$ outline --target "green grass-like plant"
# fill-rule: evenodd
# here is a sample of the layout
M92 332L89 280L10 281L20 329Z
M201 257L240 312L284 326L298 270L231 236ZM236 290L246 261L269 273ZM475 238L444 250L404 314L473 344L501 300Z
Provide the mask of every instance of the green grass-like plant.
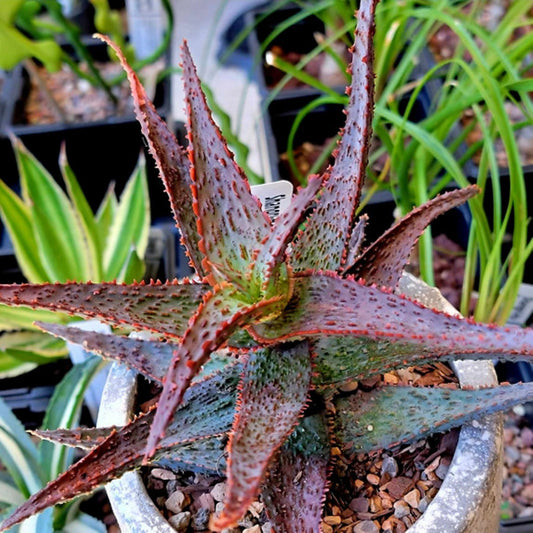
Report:
M524 176L514 132L533 123L532 79L527 77L528 55L533 46L533 34L526 32L516 35L520 28L532 22L527 4L515 1L493 30L488 30L478 22L485 2L451 1L384 0L377 8L376 51L376 108L373 122L374 134L379 146L370 156L370 169L378 158L386 158L380 173L370 172L366 192L360 205L361 210L377 190L386 189L392 192L402 214L436 195L452 182L464 187L472 181L465 166L477 152L480 160L476 181L483 191L470 205L473 218L466 255L466 269L460 310L468 315L475 303L475 318L504 324L511 312L524 272L524 264L533 247L527 240L528 217ZM342 71L347 67L332 45L336 42L346 42L346 37L354 26L353 11L358 6L343 0L325 0L315 3L293 2L302 8L278 26L262 44L261 53L265 53L276 36L307 17L319 17L324 23L328 34L295 65L269 53L269 62L286 74L265 99L265 109L291 79L297 79L320 94L297 114L288 138L286 156L293 173L303 184L308 177L301 174L295 159L294 140L305 117L315 109L326 104L347 105L348 97L305 72L304 66L322 52L334 58ZM458 43L452 58L439 60L426 72L419 72L418 65L424 49L438 31L447 28ZM427 230L419 242L421 277L434 285L431 230ZM429 86L429 94L434 97L428 115L416 123L408 118L418 95ZM497 140L502 141L508 163L508 186L503 185L494 147ZM505 109L505 102L514 102L523 110L526 119L517 125L512 123ZM330 157L335 145L335 138L311 168L308 175L316 173ZM467 137L475 127L482 132L481 139L460 153ZM290 3L283 0L269 6L257 23ZM490 188L493 213L484 212L484 196ZM458 125L467 112L474 117L468 127L462 128ZM508 203L503 205L504 186L510 191ZM254 28L246 28L236 40L241 41ZM511 236L511 251L505 252L505 242Z

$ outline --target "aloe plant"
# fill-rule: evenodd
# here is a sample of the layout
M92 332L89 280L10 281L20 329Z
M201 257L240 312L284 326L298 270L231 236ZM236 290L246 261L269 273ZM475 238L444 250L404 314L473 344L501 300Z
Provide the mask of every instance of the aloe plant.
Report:
M466 266L460 308L466 315L473 307L476 319L504 324L510 316L524 273L525 262L533 247L527 236L526 185L516 136L521 129L533 125L532 79L528 74L528 54L533 45L533 33L519 31L532 20L528 4L514 1L498 20L492 31L484 27L486 2L438 0L434 2L383 0L376 14L376 109L373 121L375 150L371 153L366 192L359 209L369 202L374 192L384 189L391 191L400 211L404 213L440 192L452 181L464 187L474 178L483 191L472 203L472 220L466 253ZM318 95L298 112L289 132L286 150L287 160L296 179L304 183L306 178L298 168L294 140L306 132L302 127L311 112L326 105L345 106L348 98L306 73L305 68L320 52L341 65L345 61L336 51L336 45L345 43L349 28L355 24L350 9L354 3L341 0L324 0L316 3L295 2L302 8L274 28L261 45L262 55L281 32L309 17L317 17L324 22L326 36L294 66L271 52L264 59L286 74L264 101L264 110L289 81L298 80L314 89ZM458 42L451 57L436 60L424 66L424 51L444 29L447 40ZM421 278L434 285L432 238L428 230L418 242ZM323 166L335 144L334 138L310 167L311 174ZM502 145L507 161L509 180L509 195L497 154L498 142ZM521 109L524 119L514 124L505 106L512 103ZM426 116L411 117L411 111L428 98L431 105ZM284 0L269 5L264 15L272 14L290 2ZM474 175L469 166L477 152L479 165ZM484 194L493 206L492 212L484 212ZM477 140L470 144L477 130ZM243 39L248 27L238 38Z
M139 121L159 168L196 275L191 279L135 284L85 284L1 285L0 302L92 317L154 335L152 339L93 334L41 323L43 329L131 366L163 387L156 405L121 428L85 429L42 433L42 437L89 449L87 455L31 498L0 525L3 530L56 503L86 492L144 464L216 470L225 447L228 484L224 511L214 516L210 527L217 532L238 522L260 491L275 531L318 531L324 495L328 481L331 442L363 451L392 446L531 398L533 384L494 387L480 390L418 389L405 386L384 386L368 394L336 395L337 387L349 380L366 378L391 369L435 361L481 359L532 360L533 330L487 325L433 310L396 292L408 254L425 227L439 214L475 196L476 186L443 194L411 212L367 248L361 243L366 221L355 216L365 172L372 117L373 76L372 63L375 0L363 0L360 5L352 64L352 79L346 123L332 167L297 191L288 210L272 221L261 208L212 119L186 44L182 47L183 73L189 122L189 149L182 148L157 114L133 70L123 61L133 92ZM410 415L399 424L387 423L399 402Z

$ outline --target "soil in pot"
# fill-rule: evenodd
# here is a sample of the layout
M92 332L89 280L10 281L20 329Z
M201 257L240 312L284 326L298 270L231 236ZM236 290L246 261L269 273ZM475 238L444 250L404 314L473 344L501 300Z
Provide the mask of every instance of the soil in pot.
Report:
M51 73L42 67L35 66L35 75L31 77L26 87L27 93L19 100L13 120L14 124L53 124L62 118L55 113L39 86L37 78L43 83L47 90L59 104L62 111L69 122L89 122L106 119L112 116L122 116L133 113L133 104L127 84L121 84L115 87L113 91L117 99L116 107L102 88L95 87L85 80L76 75L70 68L64 67L60 71ZM97 67L105 79L112 79L123 71L118 63L96 63Z
M291 17L301 12L300 7L285 7L268 13L261 10L251 13L248 23L255 28L250 37L251 43L250 47L256 58L261 54L261 62L263 66L260 76L268 90L273 89L282 79L286 75L282 71L266 62L264 58L271 54L292 65L296 65L310 52L316 48L321 40L325 38L326 29L323 21L318 17L311 15L295 22L285 30L279 33L279 28ZM327 86L344 88L346 81L344 69L330 59L326 53L322 52L315 56L302 67L303 71ZM339 40L330 45L348 64L350 57L347 45ZM298 80L292 78L283 86L283 90L298 89L309 86ZM261 43L269 42L267 48L261 53Z
M143 142L140 127L134 116L132 100L126 83L114 87L119 103L118 115L106 94L73 74L70 69L66 68L50 76L48 72L39 70L50 90L73 121L69 123L58 122L49 106L39 107L46 100L31 82L30 76L26 70L18 69L16 82L11 83L12 89L3 127L12 131L55 178L59 184L63 183L59 163L60 146L65 145L67 158L93 210L98 208L111 183L115 184L115 190L119 195L136 166L140 153L144 151L146 161L152 216L152 220L168 215L168 200L159 182L157 169ZM0 135L0 150L3 162L0 178L14 190L18 187L18 171L14 154L9 139L4 135ZM170 107L170 86L169 79L157 84L154 94L154 102L161 116L167 117ZM122 73L121 66L112 62L105 62L105 46L91 43L90 48L104 70L104 74L111 78Z

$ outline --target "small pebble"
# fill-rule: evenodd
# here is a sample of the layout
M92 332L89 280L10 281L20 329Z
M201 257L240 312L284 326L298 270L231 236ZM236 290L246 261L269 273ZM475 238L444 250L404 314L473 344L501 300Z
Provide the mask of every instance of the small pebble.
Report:
M425 512L430 502L425 496L424 498L422 498L418 504L417 508L421 513Z
M420 493L417 489L413 489L413 490L404 495L403 499L408 503L411 508L418 508L418 505L421 499L421 497Z
M365 521L360 522L353 527L353 533L379 533L379 529L373 521L369 520L365 520Z
M333 526L340 525L341 523L341 517L339 516L333 516L329 515L331 516L325 516L323 519L324 522L329 525Z
M511 464L517 462L520 458L520 452L516 447L508 445L509 446L505 446L505 452L506 456L510 462Z
M215 502L211 494L207 493L204 493L200 495L196 501L199 507L207 509L211 512L214 512L215 508Z
M320 529L321 533L333 533L333 527L322 521L320 525Z
M216 502L220 502L224 501L226 490L226 483L224 482L220 482L215 485L210 492L211 495Z
M370 484L375 485L379 485L380 481L380 477L374 474L368 474L366 477L367 480Z
M255 525L251 519L248 515L245 515L238 523L238 525L245 529L253 527Z
M174 480L176 479L176 475L171 471L164 469L158 468L154 468L151 470L151 474L154 478L166 481L170 480Z
M393 504L394 510L394 516L397 518L402 518L405 516L409 515L411 511L409 505L405 502L401 500L398 501Z
M180 513L186 506L189 499L183 492L178 490L170 495L166 501L165 506L171 513L176 514Z
M368 498L362 497L358 497L360 498L355 498L350 502L349 506L355 513L367 512L369 507L369 502Z
M444 480L449 469L449 464L445 463L446 462L441 462L435 471L435 473L440 480Z
M177 532L181 533L185 533L191 521L191 512L181 512L172 516L168 520L171 525Z
M398 474L398 465L395 459L387 455L383 456L383 461L381 469L381 474L383 475L387 473L392 477L396 477Z
M374 495L370 497L370 510L373 514L381 512L383 510L383 506L381 498L377 495Z
M194 514L191 525L194 531L200 531L207 530L211 513L208 509L202 508L198 510L198 512Z
M533 515L533 507L528 507L519 512L518 517L521 518L528 517L532 517Z
M355 381L349 381L339 386L339 390L343 392L351 392L355 391L358 387L358 381L353 380Z
M248 510L255 518L259 518L259 516L262 512L264 509L264 505L262 502L256 501L251 503Z
M533 483L532 483L525 485L521 492L521 496L526 499L528 500L532 500L533 502Z

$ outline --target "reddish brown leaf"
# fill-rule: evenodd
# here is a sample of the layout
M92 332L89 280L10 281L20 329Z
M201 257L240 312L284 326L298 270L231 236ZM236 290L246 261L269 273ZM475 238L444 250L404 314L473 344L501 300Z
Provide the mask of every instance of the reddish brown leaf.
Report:
M533 383L527 383L474 390L466 389L433 388L398 386L387 386L376 388L368 393L360 391L353 395L342 397L336 401L336 412L335 431L340 443L353 449L368 452L393 446L423 438L436 432L443 432L491 413L506 410L518 403L528 402L533 393ZM395 497L389 488L389 493Z
M256 303L250 303L238 299L239 293L230 285L218 287L207 295L190 322L189 327L184 336L181 344L175 352L164 380L164 386L156 416L152 426L145 457L149 459L155 452L158 443L163 437L175 410L181 402L184 394L194 377L209 357L211 353L224 344L235 330L262 316L267 316L279 309L280 298L274 298Z
M352 267L345 273L353 275L357 278L363 278L366 282L393 288L397 285L413 247L427 226L436 218L445 212L463 203L474 196L479 192L479 187L473 186L461 189L457 189L438 196L409 213L393 226L364 251Z
M82 345L84 349L99 355L107 359L111 359L123 363L151 380L161 383L171 361L173 352L178 346L167 342L159 342L152 340L144 340L110 334L106 334L89 331L84 331L73 326L65 326L54 324L39 323L35 324L45 331L71 342Z
M310 268L318 270L338 270L342 264L355 219L355 211L358 205L366 170L373 112L373 89L374 83L373 60L374 12L377 0L362 2L357 14L357 26L351 67L352 75L352 83L349 89L350 101L347 111L346 123L339 146L335 154L335 162L332 168L326 172L327 180L314 212L307 223L305 230L299 237L294 246L293 263L295 270Z
M71 429L35 430L29 432L37 436L42 439L72 447L89 450L100 444L109 437L111 433L118 428L112 427L107 427L105 428L81 428Z
M317 176L310 179L306 187L298 191L291 201L289 208L276 219L273 225L271 233L259 252L257 259L252 263L257 285L262 286L263 292L268 294L268 284L273 292L283 290L282 281L275 274L281 264L287 260L287 248L306 214L306 211L314 200L322 182Z
M114 325L125 325L140 329L144 329L176 337L182 336L186 328L189 318L198 306L207 290L208 286L184 280L180 282L153 283L147 284L142 283L129 285L112 283L79 284L75 283L32 285L0 285L0 302L13 306L27 306L32 308L59 311L86 318L97 318Z
M191 208L192 200L190 165L186 151L177 141L174 134L169 129L166 123L158 114L135 73L127 62L119 47L106 36L98 36L114 49L128 77L134 101L136 115L148 144L151 153L155 160L168 195L176 223L181 232L183 242L194 267L199 275L203 275L202 258L198 245L200 238L197 229L196 218Z
M257 199L252 196L248 182L242 171L237 165L226 143L212 118L186 43L182 47L183 75L189 121L188 127L190 140L189 155L192 163L193 193L193 207L198 219L198 225L201 236L200 249L206 256L203 260L204 269L213 277L211 283L230 281L239 286L246 282L242 275L254 258L254 253L270 232L270 224Z
M354 265L361 252L361 249L365 235L365 229L368 222L368 216L364 213L357 221L352 231L348 245L346 257L343 269L343 274Z
M309 349L307 342L300 342L290 345L279 345L271 349L260 349L251 354L245 366L240 386L241 390L237 404L238 410L230 437L228 448L229 452L227 473L228 481L225 506L220 516L210 525L216 532L235 525L244 515L256 496L273 453L280 448L288 434L293 430L305 406L311 379L311 365Z
M305 533L318 531L327 484L329 455L329 441L324 420L320 414L304 418L277 455L270 463L268 473L268 482L262 487L262 495L269 519L278 532Z
M381 358L375 360L383 370L383 362L401 358L406 366L412 359L432 359L462 356L475 358L504 357L508 360L530 360L533 355L533 330L510 326L504 327L476 323L470 320L429 309L416 302L388 291L368 286L352 279L344 279L333 274L312 274L295 275L293 296L284 312L282 320L273 320L255 328L256 335L264 341L270 339L281 340L304 336L321 337L330 335L352 337L355 343L353 357L357 357L359 351L365 359L365 343L369 340L383 340Z

